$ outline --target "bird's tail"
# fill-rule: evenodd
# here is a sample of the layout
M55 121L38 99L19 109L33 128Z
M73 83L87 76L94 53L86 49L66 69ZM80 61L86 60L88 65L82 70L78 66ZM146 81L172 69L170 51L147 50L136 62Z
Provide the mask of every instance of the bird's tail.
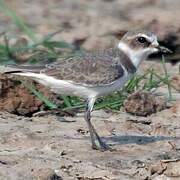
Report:
M44 70L44 66L39 66L23 65L24 66L20 65L21 66L17 65L3 65L5 66L0 66L0 73L3 74L8 74L23 73L39 73L43 68Z

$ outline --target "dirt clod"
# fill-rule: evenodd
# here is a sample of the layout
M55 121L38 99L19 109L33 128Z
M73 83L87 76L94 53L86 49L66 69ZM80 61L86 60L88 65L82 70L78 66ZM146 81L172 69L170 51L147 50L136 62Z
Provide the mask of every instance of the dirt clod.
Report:
M172 77L171 82L171 83L176 90L180 92L180 75L176 75Z
M1 111L5 111L16 114L23 115L30 115L38 111L43 106L43 102L42 102L37 98L23 85L12 76L8 76L2 75L0 77L1 88L0 86L0 92L1 96L0 101L0 109ZM36 86L37 88L48 97L50 97L49 91L44 88L43 86L37 85Z
M180 115L180 100L176 102L170 109L173 114Z
M138 91L129 96L127 100L126 100L124 104L124 108L126 111L127 112L140 116L146 116L151 114L162 110L166 108L166 104L165 100L152 94L148 92L146 92Z

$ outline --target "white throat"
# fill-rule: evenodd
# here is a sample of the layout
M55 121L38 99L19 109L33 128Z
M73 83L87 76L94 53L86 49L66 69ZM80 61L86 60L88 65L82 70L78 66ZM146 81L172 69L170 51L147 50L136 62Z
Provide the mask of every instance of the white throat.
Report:
M144 52L141 50L138 51L136 50L131 49L131 48L124 43L123 42L119 42L118 47L118 48L127 54L135 67L137 68L140 64L141 62L144 58Z

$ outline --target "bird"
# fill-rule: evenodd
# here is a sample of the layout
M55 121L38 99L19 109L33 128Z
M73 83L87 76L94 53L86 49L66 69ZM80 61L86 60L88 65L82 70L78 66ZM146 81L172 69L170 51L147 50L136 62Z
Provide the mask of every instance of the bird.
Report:
M111 48L103 50L92 52L88 52L77 55L73 55L69 57L58 60L52 63L37 66L27 65L6 65L7 71L4 72L4 74L12 74L18 76L22 76L33 80L48 87L52 91L58 94L77 96L84 99L86 103L85 108L85 113L84 118L87 124L88 130L89 130L92 147L94 149L104 151L113 149L102 140L96 130L91 121L91 113L93 109L94 104L97 98L110 94L121 89L126 83L133 75L137 70L142 61L146 59L149 55L160 52L161 53L167 53L172 52L167 48L162 46L158 43L157 36L152 32L145 30L135 30L133 31L129 31L122 37L117 45Z

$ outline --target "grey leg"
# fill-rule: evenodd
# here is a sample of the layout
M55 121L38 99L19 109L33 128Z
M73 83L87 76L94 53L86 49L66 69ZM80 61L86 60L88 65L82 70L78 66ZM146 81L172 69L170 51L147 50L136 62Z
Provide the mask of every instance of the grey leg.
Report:
M105 151L105 150L109 150L111 149L108 145L103 142L97 133L94 127L91 123L91 111L92 111L95 100L94 98L87 100L86 109L85 115L85 119L87 123L90 134L92 144L92 148L95 149Z

